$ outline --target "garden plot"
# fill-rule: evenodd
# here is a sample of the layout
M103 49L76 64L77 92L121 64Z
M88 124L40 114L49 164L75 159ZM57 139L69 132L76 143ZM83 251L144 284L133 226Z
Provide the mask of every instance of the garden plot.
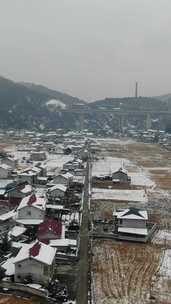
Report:
M133 190L111 189L93 188L92 193L92 200L111 200L118 201L137 202L141 202L146 203L148 200L147 196L144 190Z
M36 303L36 299L33 299L29 298L29 299L18 297L14 295L7 295L1 294L0 299L0 304L32 304Z
M111 241L95 241L93 246L92 277L92 293L94 297L95 303L102 304L124 304L136 304L149 303L149 299L152 286L152 279L155 280L157 272L160 267L161 254L161 249L154 246L123 243L115 243Z

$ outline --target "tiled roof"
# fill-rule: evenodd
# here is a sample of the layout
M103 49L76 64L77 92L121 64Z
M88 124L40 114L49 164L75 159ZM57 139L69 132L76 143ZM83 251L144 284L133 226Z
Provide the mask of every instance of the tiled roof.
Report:
M62 230L62 224L61 222L54 219L47 218L44 222L39 225L37 235L38 233L38 238L42 238L45 233L50 232L51 232L56 235L57 239L58 238L61 236Z

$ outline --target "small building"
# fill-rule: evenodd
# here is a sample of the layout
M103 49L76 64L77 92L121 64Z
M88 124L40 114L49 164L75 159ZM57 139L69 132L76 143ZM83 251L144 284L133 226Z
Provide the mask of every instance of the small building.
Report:
M128 209L123 209L115 211L113 214L115 222L116 229L119 234L127 236L133 236L144 237L148 235L147 224L148 219L148 215L146 210L142 210L135 208L130 208Z
M119 169L119 170L113 173L112 174L112 181L115 183L125 183L130 184L131 180L130 175L129 177L127 171L122 168Z
M72 153L72 148L68 146L69 147L65 147L63 150L64 155L68 155Z
M16 214L16 212L17 211L14 210L10 211L6 213L0 215L0 235L6 234L7 233L9 229L11 229L14 224L14 218Z
M5 164L12 168L13 171L16 167L17 165L17 159L15 158L10 157L6 157L4 158L3 158L1 162L3 163L1 164Z
M62 238L62 239L51 240L49 244L51 247L55 247L57 250L58 251L66 251L68 247L72 247L76 249L77 247L77 240L69 239Z
M26 183L17 183L13 185L13 186L6 190L6 195L8 198L9 203L15 204L19 204L23 198L29 195L33 192L33 190L32 186Z
M47 175L47 165L42 163L37 165L36 166L40 169L40 173L39 176L42 177L46 177Z
M38 176L37 172L31 170L28 170L24 171L18 174L18 179L20 183L28 182L26 183L33 185L37 183L37 176Z
M80 154L81 158L83 161L87 161L89 154L88 150L85 148L83 149L82 149Z
M40 283L45 285L49 285L48 284L50 280L53 276L54 267L55 259L56 249L44 244L37 241L35 244L31 244L23 246L20 250L14 261L15 267L15 282L27 282Z
M77 159L73 159L75 160L69 161L63 165L63 169L65 170L72 171L76 169L80 169L84 168L82 161L83 160Z
M31 153L30 158L31 161L42 161L46 160L46 153L43 151L35 151Z
M48 189L47 193L50 199L54 199L59 198L59 199L64 198L67 188L66 186L61 184L58 184Z
M0 167L0 179L6 179L10 177L12 172L12 168L8 165L6 164L2 164L1 162Z
M26 231L27 229L23 226L17 226L17 225L13 227L9 232L9 236L11 240L15 241L19 241L23 235Z
M69 185L73 179L73 175L68 172L64 174L60 174L56 176L55 176L52 182L54 184L60 184L64 185L69 186Z
M61 221L50 218L46 218L45 221L38 226L37 235L38 240L42 242L49 243L50 240L60 239L61 238L62 230L62 223Z
M44 197L38 197L37 195L33 194L22 199L22 200L17 209L17 213L16 220L17 222L26 226L29 225L38 225L44 221L46 206L46 198Z

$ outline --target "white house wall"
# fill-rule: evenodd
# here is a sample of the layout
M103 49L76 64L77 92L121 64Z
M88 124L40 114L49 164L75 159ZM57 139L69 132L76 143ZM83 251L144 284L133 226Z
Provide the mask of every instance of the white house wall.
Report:
M120 227L135 228L146 228L146 220L142 220L128 219L122 219L122 224L119 224Z
M32 206L25 206L27 207L23 207L23 208L18 210L18 219L43 219L44 217L44 212L45 214L44 210L39 209Z
M2 168L0 168L0 177L1 179L8 178L9 175L9 171Z
M49 268L48 274L47 272L46 274L44 270L46 265L43 264L30 258L30 259L25 260L20 262L17 262L15 265L15 281L17 282L21 282L30 274L34 282L38 282L39 283L43 282L47 282L49 277L50 277L50 266L46 266Z

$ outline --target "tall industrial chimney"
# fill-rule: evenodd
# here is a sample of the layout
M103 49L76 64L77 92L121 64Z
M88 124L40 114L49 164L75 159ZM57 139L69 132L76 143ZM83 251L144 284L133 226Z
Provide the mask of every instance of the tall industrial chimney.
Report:
M135 98L138 98L138 82L136 82L135 91Z

